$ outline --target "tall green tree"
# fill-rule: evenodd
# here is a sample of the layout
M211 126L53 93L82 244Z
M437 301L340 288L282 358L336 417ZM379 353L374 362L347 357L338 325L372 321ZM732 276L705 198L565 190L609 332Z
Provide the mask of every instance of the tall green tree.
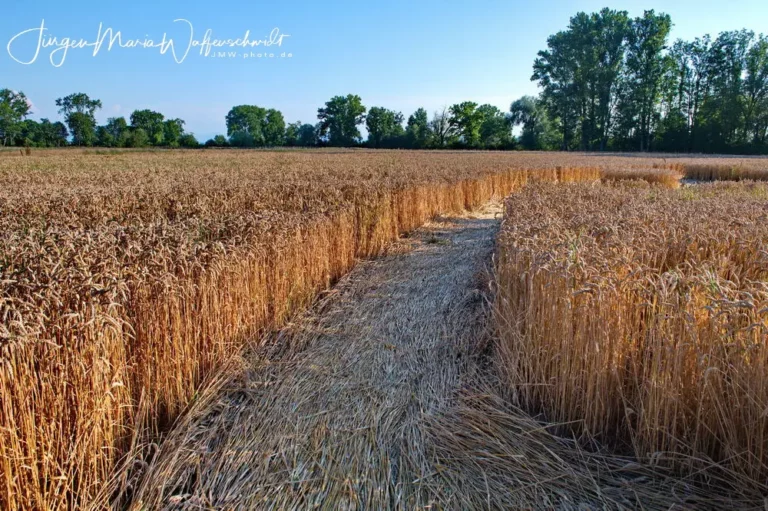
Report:
M685 73L680 74L686 78L686 82L680 84L681 89L685 95L683 107L688 126L688 142L686 150L691 150L701 147L699 134L701 121L701 107L709 89L709 80L712 76L710 61L711 39L708 34L701 38L697 38L691 42L681 42L677 49L683 55L679 62L688 67Z
M358 126L362 124L365 118L366 109L363 105L360 96L350 94L346 96L335 96L328 101L323 108L318 109L320 136L327 138L329 145L336 146L356 146L360 141L361 136Z
M619 121L625 138L635 142L635 148L644 151L650 148L653 130L659 119L658 108L665 68L665 57L664 52L667 40L672 24L670 16L651 11L644 11L644 15L631 21L627 45L626 69L619 98Z
M470 101L452 105L449 110L450 114L450 123L455 130L463 145L470 148L475 148L479 147L481 138L480 131L483 119L483 113L478 110L478 104Z
M73 145L92 145L96 137L96 124L95 115L96 111L102 108L102 101L95 99L91 99L86 93L74 93L56 100L56 104L59 108L59 113L64 116L66 123L73 138Z
M741 30L720 33L714 40L708 35L688 41L677 40L667 55L667 68L661 100L662 119L659 137L662 149L707 152L739 152L756 150L754 133L747 127L759 107L761 94L760 55L761 38L756 39L753 33ZM680 143L681 138L687 139L685 144Z
M310 147L318 145L319 141L319 132L318 127L311 124L306 123L301 125L298 130L298 141L297 145L304 147Z
M660 107L662 113L655 137L655 147L660 150L673 151L687 151L690 147L690 132L694 116L693 85L693 73L690 50L691 44L678 39L671 47L665 56L664 63L664 73L661 84Z
M429 147L432 143L432 133L430 129L427 111L423 108L419 108L408 118L406 130L406 143L408 147L416 149L421 149Z
M96 124L94 118L87 114L75 111L67 116L67 124L72 135L72 141L73 145L91 147L96 141Z
M284 144L285 130L285 123L282 113L273 109L268 109L254 105L240 105L232 108L226 116L227 134L231 139L233 145L242 147L259 146L275 146Z
M561 135L562 144L560 149L567 150L575 148L576 129L580 122L581 108L583 104L579 97L582 86L582 80L576 56L577 51L575 38L570 31L561 31L547 38L547 49L538 52L538 56L534 62L531 80L537 81L542 90L542 102L555 120Z
M376 148L388 147L391 148L402 145L405 131L402 125L404 118L402 113L391 110L381 107L372 107L369 111L366 117L366 125L368 132L368 146Z
M146 109L134 111L130 116L131 126L133 130L141 129L145 132L148 138L148 144L156 146L162 145L164 141L164 137L165 125L164 127L165 118L162 113Z
M251 134L254 138L263 139L262 128L263 122L266 117L266 109L253 105L240 105L232 108L226 116L227 136L231 136L237 132L242 132Z
M184 127L185 121L177 118L175 119L168 119L163 122L163 144L170 147L179 147L181 138L184 134Z
M65 117L75 112L88 115L90 117L95 117L96 111L102 108L102 101L91 99L86 93L74 93L65 97L56 99L56 104L59 108L59 113L65 116Z
M512 129L511 119L495 106L489 104L485 104L478 107L477 111L481 118L479 133L480 133L480 146L487 149L511 149L514 145L514 140L512 134Z
M266 113L262 130L264 137L264 145L271 147L284 145L285 141L285 123L283 115L280 111L273 109L268 109Z
M30 113L30 105L26 97L23 92L16 92L9 89L0 89L0 145L13 145L16 139L21 136L22 128L21 124Z
M746 74L743 87L744 99L744 130L747 141L752 145L752 149L757 151L766 149L768 133L768 39L761 34L748 51L745 60Z
M58 121L53 123L47 118L44 118L40 120L38 131L39 136L38 145L42 147L61 147L67 145L68 132L66 127L63 123Z
M627 38L629 33L629 19L626 11L616 11L605 8L598 13L588 14L581 12L572 17L567 30L556 34L548 39L548 49L540 52L534 64L534 73L532 78L542 86L544 99L549 102L561 123L565 148L570 146L573 127L578 126L581 149L606 149L612 126L614 110L613 106L623 64Z
M302 125L301 121L295 121L297 122L290 123L286 125L285 134L285 145L291 147L298 146L299 130Z
M535 146L532 119L536 110L545 111L547 120L559 130L562 149L600 150L605 149L716 152L768 152L768 39L746 30L724 31L714 38L707 34L688 41L678 40L669 47L666 42L673 22L668 15L646 10L642 16L629 20L626 12L604 9L596 14L579 13L572 17L567 28L549 37L546 49L539 52L534 62L532 79L542 88L536 109L531 101L516 103L512 116L515 123L523 126L522 142L525 147Z
M719 152L723 152L729 147L742 148L746 143L743 120L745 112L745 103L743 93L743 79L746 69L746 59L751 44L754 39L754 33L745 30L722 32L714 41L707 56L707 61L709 77L708 86L701 111L702 116L701 123L703 127L701 135L703 144Z
M510 121L513 126L521 126L520 145L527 150L547 150L556 149L561 146L560 139L557 131L549 119L546 106L544 102L532 96L523 96L510 105Z
M122 117L116 117L108 118L105 126L104 127L105 135L112 140L115 147L125 147L129 133L129 127L125 118L121 116Z

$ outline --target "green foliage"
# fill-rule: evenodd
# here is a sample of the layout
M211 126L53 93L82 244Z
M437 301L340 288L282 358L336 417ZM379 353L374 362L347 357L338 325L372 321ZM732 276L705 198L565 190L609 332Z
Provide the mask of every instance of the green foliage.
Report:
M430 129L427 111L423 108L419 108L408 119L406 131L406 145L411 148L420 149L431 147L433 137Z
M285 145L293 147L307 147L316 146L318 143L318 138L316 128L310 124L303 124L299 121L290 124L286 127L285 138Z
M402 125L404 119L402 113L393 111L382 107L372 107L366 117L366 125L368 132L368 139L367 143L369 147L380 148L394 148L402 145L405 132Z
M143 148L149 146L151 142L149 135L143 128L132 128L129 133L126 140L125 147L134 148Z
M165 146L175 148L180 146L180 140L184 132L184 121L180 119L168 119L163 124L163 141Z
M59 113L67 117L74 113L84 114L94 119L97 110L103 107L100 100L92 100L86 93L73 93L68 96L56 99L56 104L59 108Z
M72 138L72 144L78 146L82 146L91 147L96 141L96 126L94 118L86 113L75 111L68 115L67 122Z
M550 119L545 102L531 96L524 96L512 103L510 110L510 123L514 126L523 126L519 142L523 149L530 150L548 150L559 149L562 143L561 138Z
M263 127L264 139L264 145L271 147L274 146L282 146L285 142L284 136L285 132L285 123L283 115L280 111L273 109L268 109L266 115L265 122Z
M25 147L37 147L37 141L40 137L40 125L35 121L30 119L26 119L19 124L20 132L21 145Z
M158 146L163 145L164 139L164 132L165 128L164 124L165 118L163 114L147 109L142 110L137 110L132 113L130 117L131 127L135 130L142 129L148 137L148 144Z
M301 121L295 121L297 122L287 124L285 132L285 145L291 147L298 146L299 132L302 125Z
M204 145L206 147L227 147L230 145L228 139L223 135L217 135L212 139L207 140Z
M192 133L183 133L179 138L178 142L180 147L193 149L201 147L198 141Z
M64 116L67 125L72 136L72 141L73 145L82 146L92 146L96 140L96 124L95 115L96 111L102 107L101 101L92 99L85 93L74 93L65 97L57 99L55 103L59 108L59 113Z
M714 39L708 35L689 41L678 40L670 47L667 42L672 23L668 15L647 11L640 17L629 20L624 11L603 10L593 14L579 13L571 19L568 28L548 38L547 49L540 52L534 63L532 80L537 81L542 90L539 105L559 131L562 149L600 150L604 149L758 153L768 153L768 39L745 30L722 32ZM525 122L521 109L516 124L523 124L523 145L528 148L538 146L532 125Z
M677 40L667 55L660 110L667 114L660 118L655 140L659 149L707 152L740 152L745 153L768 152L766 141L768 130L768 44L763 36L756 37L752 32L743 31L722 32L714 41L708 35L690 42Z
M22 136L22 121L30 114L30 105L26 97L23 92L16 92L9 89L0 89L0 145L14 145L17 139Z
M263 121L266 117L266 109L252 105L240 105L232 108L226 116L227 136L231 136L237 132L242 132L251 134L255 138L262 139L261 129Z
M542 88L542 97L552 110L552 117L559 119L564 148L568 149L576 145L584 150L606 149L612 125L612 101L615 96L624 61L625 43L630 31L630 23L626 11L614 11L606 8L598 13L588 14L581 12L571 18L568 29L557 33L547 39L548 49L539 52L534 64L533 80L537 81ZM579 140L573 140L578 133Z
M227 132L232 145L243 147L266 146L276 146L283 145L285 141L285 122L281 112L274 109L268 109L252 105L240 105L232 108L226 116Z
M308 147L315 146L319 144L319 128L310 124L302 124L298 132L298 146Z
M366 109L362 104L361 97L350 94L346 96L336 96L327 101L324 108L318 108L319 130L319 135L333 146L354 146L360 143L361 136L358 127L364 121Z
M68 131L65 125L61 122L51 123L48 119L44 118L39 122L29 119L25 120L20 124L21 130L21 139L16 143L28 147L60 147L67 144Z
M117 143L115 139L105 126L98 126L95 133L96 139L96 145L103 147L116 147Z
M449 108L450 116L450 124L458 135L460 143L464 146L470 148L476 148L480 146L480 129L483 119L483 113L478 110L478 104L470 101L466 101L459 104L455 104Z
M256 146L256 141L253 135L246 131L236 131L230 135L229 140L229 145L234 147L247 148L251 148Z
M129 135L129 129L128 124L124 117L115 117L107 119L107 123L104 127L104 132L108 135L108 139L111 139L113 145L108 147L125 147L127 144L127 139Z
M547 39L547 46L534 61L532 78L542 88L538 98L525 96L512 103L508 115L492 105L464 101L435 112L430 120L422 107L409 116L405 128L403 114L383 107L372 107L368 113L358 95L335 96L318 109L318 124L286 123L281 111L250 105L235 106L226 115L227 137L219 135L205 143L206 147L340 146L351 147L361 144L360 125L365 121L368 133L367 146L378 148L438 148L560 150L638 150L643 151L768 153L768 38L745 30L723 32L714 38L708 36L667 44L672 23L670 16L650 10L631 20L625 11L605 9L595 13L580 12L570 18L568 26ZM129 125L123 117L110 118L104 126L96 127L95 113L103 104L80 92L55 100L66 123L28 120L30 104L23 93L3 88L0 92L0 144L42 147L64 145L71 134L73 145L115 147L199 147L193 135L184 133L184 120L166 118L160 113L145 109L132 112ZM519 139L513 136L512 127L521 129Z
M488 104L479 106L477 111L481 117L480 129L479 130L481 147L488 149L511 149L516 144L512 135L510 119L496 107Z
M625 140L626 149L638 149L643 152L650 147L653 127L658 123L660 117L656 109L662 90L662 80L665 69L665 60L663 52L672 25L671 18L665 14L656 15L654 11L644 11L644 15L631 21L627 42L627 58L621 86L617 95L619 104L615 140Z

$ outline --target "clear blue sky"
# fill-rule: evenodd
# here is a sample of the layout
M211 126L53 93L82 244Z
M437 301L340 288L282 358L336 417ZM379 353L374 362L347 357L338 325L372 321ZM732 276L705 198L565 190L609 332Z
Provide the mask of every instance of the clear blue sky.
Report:
M672 38L687 38L745 27L759 33L768 31L768 0L672 0L641 0L517 1L391 0L383 2L254 0L206 2L134 0L130 2L66 2L43 0L5 0L0 25L0 87L24 91L33 103L34 117L58 118L54 99L80 90L103 101L104 108L97 114L100 122L117 115L129 116L134 109L147 108L187 120L187 128L202 140L225 131L224 116L232 105L253 104L280 109L288 121L316 122L316 109L333 95L352 93L360 95L366 106L383 106L402 111L406 117L421 105L431 112L445 104L466 100L493 104L505 111L516 97L538 91L530 80L531 66L537 51L544 48L547 36L566 27L569 17L579 11L593 12L605 6L627 10L634 17L651 8L671 15L674 23ZM195 47L180 65L169 54L161 55L159 49L117 48L92 56L93 49L70 49L63 66L56 68L48 60L51 48L41 50L36 62L26 66L13 61L6 47L13 36L25 30L39 26L44 18L48 35L95 41L100 23L122 33L123 40L149 37L159 42L165 31L178 47L187 47L190 26L172 21L181 18L191 21L195 41L211 28L214 39L237 39L250 29L252 39L264 39L275 27L288 36L274 53L291 52L292 58L204 58ZM10 51L21 61L31 60L38 40L35 32L17 38Z

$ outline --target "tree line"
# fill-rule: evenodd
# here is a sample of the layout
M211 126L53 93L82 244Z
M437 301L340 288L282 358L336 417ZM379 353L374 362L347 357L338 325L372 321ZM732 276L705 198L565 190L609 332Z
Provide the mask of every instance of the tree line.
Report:
M166 119L162 113L147 109L134 111L127 120L123 117L112 117L103 125L98 125L95 115L103 104L84 93L74 93L55 101L64 122L45 119L38 121L26 118L31 114L31 104L23 93L3 88L0 92L0 146L45 147L84 146L132 148L151 147L195 148L200 147L273 147L284 146L307 147L324 146L345 147L366 146L376 148L441 148L514 149L518 143L512 133L512 118L493 105L481 105L468 101L434 112L431 119L425 109L419 108L405 121L403 114L383 107L366 108L358 95L332 97L317 113L318 122L314 124L297 122L287 124L280 110L253 105L234 106L226 116L227 135L218 135L202 144L184 130L185 122L181 119ZM360 129L364 124L369 136L363 141Z
M39 121L26 118L31 114L31 105L23 92L16 92L9 89L0 89L0 146L50 147L60 147L68 145L89 147L93 146L108 147L143 147L154 146L177 147L198 147L199 145L193 135L184 131L184 121L180 119L166 119L163 114L149 110L136 110L130 116L130 123L123 117L109 118L105 125L98 126L94 115L102 106L101 100L91 99L86 93L76 93L57 99L55 103L63 120L54 122L44 118Z
M751 153L768 153L768 38L746 30L722 32L715 39L708 35L689 41L678 40L670 45L671 16L651 10L634 19L626 12L606 8L596 13L579 13L572 17L567 28L547 38L547 48L537 53L531 79L541 87L539 97L525 96L513 102L506 113L494 106L467 101L444 107L431 115L422 107L406 118L401 112L378 106L366 108L358 95L335 96L318 109L316 123L286 123L280 110L253 105L234 106L225 117L227 133L208 140L202 147L237 147L318 146L427 149L434 148ZM64 121L30 120L30 104L24 94L5 89L0 90L0 145L58 147L66 145L116 147L201 147L193 134L185 132L182 119L166 119L160 112L135 110L127 121L124 117L109 118L104 126L98 126L94 115L103 104L80 92L55 100ZM368 134L364 142L360 129L364 124Z
M512 133L511 118L495 106L466 102L447 107L434 113L431 118L424 108L419 108L406 120L402 113L382 107L365 108L359 95L350 95L332 97L317 113L318 122L314 124L298 122L286 124L281 113L277 110L251 105L242 105L232 108L226 117L227 136L220 135L206 142L206 146L261 147L288 146L317 146L427 149L443 147L489 149L512 149L516 147L516 140ZM360 129L364 124L368 133L367 139L363 141Z
M534 64L532 78L542 89L538 98L525 98L512 108L522 123L524 144L530 147L589 150L748 153L768 153L768 37L745 30L723 32L713 38L709 34L691 41L677 40L670 44L671 16L646 10L642 16L631 19L626 12L606 8L597 13L579 13L571 18L568 28L549 37L546 49L539 52Z

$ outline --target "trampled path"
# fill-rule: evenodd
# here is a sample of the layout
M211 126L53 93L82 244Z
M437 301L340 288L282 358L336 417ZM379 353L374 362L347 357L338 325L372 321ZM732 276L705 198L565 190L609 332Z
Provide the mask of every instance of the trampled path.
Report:
M354 509L623 508L667 508L675 502L705 506L709 503L692 497L692 489L678 481L674 487L623 460L586 454L567 441L557 438L525 414L504 404L493 389L492 369L485 366L483 275L490 265L501 207L491 204L478 213L433 222L394 245L386 257L361 263L312 309L283 330L247 352L195 405L164 443L133 503L133 509Z

